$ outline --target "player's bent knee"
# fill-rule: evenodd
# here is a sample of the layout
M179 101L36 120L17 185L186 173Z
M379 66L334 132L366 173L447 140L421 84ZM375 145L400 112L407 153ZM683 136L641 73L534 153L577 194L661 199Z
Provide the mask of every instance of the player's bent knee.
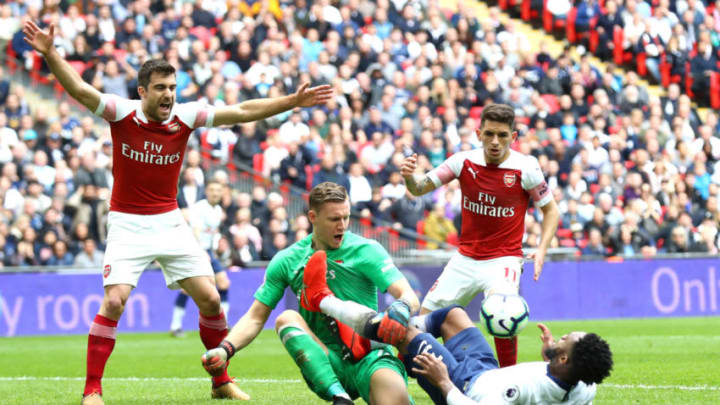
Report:
M192 297L201 313L209 315L216 314L220 313L221 307L221 302L219 294L215 289L212 293L198 297Z
M298 325L300 328L304 322L302 318L298 312L293 310L285 310L278 316L275 322L275 328L276 332L282 328L289 325L294 324Z
M118 316L123 313L126 299L118 295L107 295L103 302L104 311L111 315Z
M446 321L460 327L465 327L474 326L473 322L469 317L466 311L461 307L455 307L449 311Z

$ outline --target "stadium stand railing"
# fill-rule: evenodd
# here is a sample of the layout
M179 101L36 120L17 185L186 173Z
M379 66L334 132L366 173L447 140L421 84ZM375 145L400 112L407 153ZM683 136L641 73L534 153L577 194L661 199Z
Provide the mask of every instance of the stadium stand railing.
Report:
M403 229L401 232L393 228L393 224L378 218L364 218L356 213L351 213L350 230L354 233L378 241L397 261L414 261L425 258L432 259L437 253L423 249L429 241L440 245L436 252L449 251L454 251L454 247L446 242L431 239L411 229ZM255 169L229 157L229 163L224 165L211 158L203 160L207 173L211 176L215 171L222 170L228 172L233 191L251 193L254 187L258 185L264 186L268 191L276 191L282 195L290 218L303 213L307 212L308 191L289 184L274 182Z

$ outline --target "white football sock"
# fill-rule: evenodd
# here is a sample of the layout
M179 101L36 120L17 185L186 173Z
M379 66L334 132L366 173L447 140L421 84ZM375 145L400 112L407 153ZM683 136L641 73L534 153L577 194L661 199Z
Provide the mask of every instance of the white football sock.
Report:
M365 321L371 316L377 312L363 305L350 301L343 301L331 295L324 298L319 305L321 312L349 326L357 332L362 332L365 325Z
M185 308L175 306L173 310L173 313L171 325L170 329L171 331L176 330L182 329L182 322L186 311Z
M423 314L425 315L420 315L411 317L409 321L409 325L414 327L422 332L427 332L426 320L428 315L429 314Z

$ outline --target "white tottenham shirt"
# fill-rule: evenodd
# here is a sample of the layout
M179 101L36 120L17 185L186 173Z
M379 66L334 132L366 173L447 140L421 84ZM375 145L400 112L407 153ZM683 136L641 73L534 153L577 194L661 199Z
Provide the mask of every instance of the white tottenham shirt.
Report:
M453 388L448 394L446 398L448 405L503 405L507 404L540 405L558 404L577 405L591 404L596 392L596 384L587 385L581 382L567 390L560 386L558 382L549 376L547 362L527 362L508 367L490 370L483 373L470 383L464 395L458 388Z
M202 199L188 208L190 212L189 221L192 228L200 230L198 237L199 242L203 249L207 250L216 248L220 238L219 228L224 216L223 208L218 204L214 206L210 205L206 199Z

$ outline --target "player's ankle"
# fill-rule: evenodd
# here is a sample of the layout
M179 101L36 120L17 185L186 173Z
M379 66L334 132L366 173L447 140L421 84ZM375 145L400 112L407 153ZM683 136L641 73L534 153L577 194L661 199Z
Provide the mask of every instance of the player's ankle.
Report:
M381 321L383 317L382 313L373 312L368 314L363 326L361 336L372 340L381 341L378 335L379 326Z
M225 371L222 375L214 377L212 377L213 388L217 388L221 386L232 382L232 379L228 374L226 369Z

